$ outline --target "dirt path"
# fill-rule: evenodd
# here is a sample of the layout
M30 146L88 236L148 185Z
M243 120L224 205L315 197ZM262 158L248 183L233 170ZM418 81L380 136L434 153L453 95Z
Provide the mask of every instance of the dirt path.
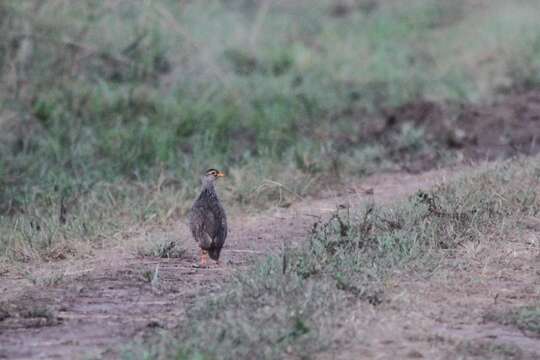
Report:
M8 314L0 315L0 358L17 359L57 358L61 359L116 358L121 345L148 336L157 328L170 328L182 322L186 310L201 292L217 292L233 271L241 271L260 256L280 248L285 240L290 243L302 241L315 222L330 215L340 205L357 206L368 199L380 203L388 203L445 180L451 171L432 171L420 175L392 174L371 177L339 193L329 191L318 199L306 199L286 209L275 208L254 216L231 216L231 231L224 253L225 267L220 269L194 269L190 267L196 260L197 248L188 235L184 223L162 232L162 236L173 233L191 247L187 256L177 259L144 258L117 251L99 254L93 259L53 265L63 269L64 275L56 285L40 286L30 284L27 278L3 276L0 280L0 303L7 304ZM536 277L499 277L504 268L494 266L499 262L484 262L474 260L498 259L505 253L489 247L483 250L469 249L468 258L474 266L462 269L456 259L456 270L445 277L420 281L403 277L394 287L392 301L376 311L362 303L354 311L347 328L362 339L354 348L339 354L329 354L331 358L356 358L360 354L367 358L417 357L440 358L446 350L455 350L455 344L478 333L483 336L515 337L534 352L538 342L507 328L504 335L499 325L495 327L496 334L487 335L488 327L483 327L481 313L468 311L474 305L483 309L493 302L493 288L502 289L500 301L510 301L513 291L524 294L520 299L524 302L535 294ZM528 252L524 250L518 258L522 266L533 266ZM151 275L159 264L159 287L150 285ZM444 346L432 346L441 339L454 339ZM526 268L524 274L535 274ZM475 275L481 273L480 281Z

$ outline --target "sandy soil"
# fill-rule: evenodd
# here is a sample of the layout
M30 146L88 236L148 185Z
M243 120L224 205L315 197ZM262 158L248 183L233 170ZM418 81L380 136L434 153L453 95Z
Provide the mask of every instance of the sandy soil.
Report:
M62 269L63 275L57 284L45 286L33 284L19 272L3 274L0 278L0 339L0 359L50 359L117 358L122 345L149 336L158 329L168 329L182 323L187 308L195 301L198 294L218 291L234 271L243 271L256 259L280 248L285 241L293 244L303 240L315 222L328 216L340 205L358 206L365 201L389 203L446 180L457 172L437 170L417 175L399 173L374 176L342 190L323 192L318 199L305 199L287 208L274 208L256 215L231 217L230 233L223 255L225 266L221 268L195 269L190 266L197 261L197 246L189 238L186 226L183 222L167 230L148 230L158 237L173 234L190 246L188 254L182 258L168 259L142 257L120 250L99 253L91 259L43 264L41 271L50 273ZM540 357L540 340L532 338L516 330L484 321L483 314L490 309L529 303L540 295L540 282L538 234L528 233L527 237L517 238L496 246L486 245L463 248L463 257L449 258L443 266L449 269L430 279L419 279L410 274L397 274L395 283L389 285L390 301L376 308L363 303L354 309L345 329L358 340L338 354L325 354L322 358L449 358L467 344L468 340L502 341L514 344L522 351L523 358ZM159 287L152 286L148 277L159 264Z

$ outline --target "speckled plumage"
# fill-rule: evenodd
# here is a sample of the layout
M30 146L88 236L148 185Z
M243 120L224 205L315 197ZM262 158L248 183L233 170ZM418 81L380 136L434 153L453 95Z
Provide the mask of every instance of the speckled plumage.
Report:
M210 258L216 261L219 261L220 252L227 236L227 223L226 214L224 209L220 202L214 186L215 176L210 175L211 169L207 173L202 179L202 187L201 192L192 207L189 216L189 223L192 234L195 240L203 251L207 251Z

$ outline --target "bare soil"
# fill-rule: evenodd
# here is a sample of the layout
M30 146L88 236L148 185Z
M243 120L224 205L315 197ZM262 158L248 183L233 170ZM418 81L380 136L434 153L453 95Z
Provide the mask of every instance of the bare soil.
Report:
M440 103L426 100L413 102L396 108L386 109L383 113L383 119L379 121L379 126L368 130L364 137L369 138L376 137L379 142L392 141L403 124L408 123L424 129L427 142L447 152L460 153L465 160L492 160L520 155L532 155L540 152L540 90L535 89L513 90L503 95L492 104L474 104ZM394 154L397 159L409 160L414 164L407 166L413 169L424 170L432 168L440 162L441 153L431 152L417 158L408 159L409 154L405 152Z

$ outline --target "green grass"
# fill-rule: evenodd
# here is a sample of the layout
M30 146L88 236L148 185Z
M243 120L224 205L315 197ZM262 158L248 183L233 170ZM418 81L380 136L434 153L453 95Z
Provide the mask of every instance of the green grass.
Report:
M495 321L505 325L512 325L529 334L536 336L540 336L540 305L532 305L515 309L502 313L498 313L488 314L485 316L486 320Z
M139 189L151 189L161 174L178 182L171 195L178 201L192 198L199 173L209 167L219 167L249 181L235 181L230 197L243 203L278 202L285 188L302 195L316 188L313 184L304 185L306 176L357 175L391 167L395 151L417 154L439 152L438 144L427 144L421 129L405 126L395 140L383 146L365 134L379 110L422 98L463 101L489 100L499 87L522 83L535 84L539 80L540 8L535 0L512 2L496 0L477 8L466 1L415 0L404 3L380 0L373 6L352 7L345 16L333 16L334 0L297 0L265 7L264 2L211 0L203 2L102 0L87 2L54 1L41 3L10 1L0 4L0 205L1 219L0 256L9 259L14 247L48 250L62 240L62 233L75 231L68 236L97 243L127 222L132 224L169 210L170 203L145 205L155 195ZM70 201L79 199L67 228L57 227L53 208L62 194ZM35 233L30 223L36 216L46 223L46 232ZM264 187L264 179L276 180L281 186ZM115 217L131 208L131 214Z
M522 308L517 311L513 322L516 326L523 330L528 331L537 335L540 335L540 306L535 306L526 307Z
M164 258L180 258L186 256L186 248L182 247L176 240L176 239L168 237L163 234L159 234L158 236L145 236L145 238L142 242L137 249L137 254L140 256L150 256Z
M224 359L253 358L265 359L284 358L312 358L318 354L345 349L355 337L341 327L350 314L350 309L364 302L376 307L385 300L385 284L396 271L413 271L417 274L428 274L434 271L445 257L454 255L460 245L471 242L501 241L518 228L520 219L527 216L537 216L540 212L540 169L536 159L525 161L507 162L475 173L425 192L419 192L403 203L390 207L380 207L370 203L363 209L340 210L327 222L316 225L305 243L294 249L285 249L279 254L270 256L251 271L239 273L220 294L201 295L188 312L188 317L178 328L142 349L135 347L125 353L125 358ZM525 309L518 311L520 322L534 329L538 309Z
M465 341L457 345L457 354L452 354L458 358L473 359L486 359L501 360L524 359L524 351L518 346L511 343L502 343L494 341L488 341L468 340L470 341Z

